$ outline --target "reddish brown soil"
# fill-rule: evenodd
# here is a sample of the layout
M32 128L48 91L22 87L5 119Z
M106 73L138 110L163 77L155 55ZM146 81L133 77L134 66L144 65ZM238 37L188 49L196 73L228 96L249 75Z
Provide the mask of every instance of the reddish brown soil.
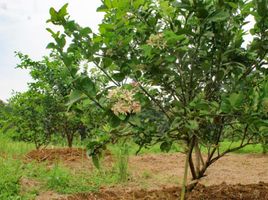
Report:
M180 185L183 175L183 170L185 155L178 153L173 154L159 154L135 156L130 156L129 163L130 179L127 183L110 188L102 188L99 193L91 194L79 194L66 198L70 200L90 199L88 200L99 199L101 200L126 199L178 199L179 193L178 185ZM232 200L240 199L247 200L268 200L268 156L252 154L250 155L231 154L222 158L210 167L207 171L206 176L199 182L203 185L198 185L192 193L188 195L188 199L192 199L203 200L201 199L214 200L221 199ZM48 150L33 151L26 155L27 160L36 160L40 162L45 161L51 163L60 161L66 166L73 170L86 169L90 171L93 167L91 160L87 158L85 150L81 149L46 149ZM113 160L110 154L105 160L108 167L112 166ZM45 194L41 200L51 199L51 196L47 198Z
M56 148L54 149L48 149L34 150L30 152L25 156L27 159L34 160L41 162L47 161L52 162L61 160L66 161L74 161L81 160L81 158L86 158L86 152L84 149L78 148Z
M228 185L224 183L216 186L210 186L206 187L202 185L197 185L195 189L190 193L187 194L187 199L190 200L268 200L268 184L263 183L247 185ZM156 190L142 190L126 191L108 190L100 191L99 193L89 194L82 194L74 195L64 199L71 200L135 200L178 200L180 196L180 188L176 187L172 187L170 188L164 188Z
M86 150L81 148L57 148L53 149L48 149L34 150L25 155L25 160L28 161L46 162L50 164L57 163L55 162L60 162L71 169L79 170L80 169L91 170L93 169L93 165L91 161L88 157L86 153ZM108 167L111 165L113 160L110 154L107 153L107 155L104 160Z

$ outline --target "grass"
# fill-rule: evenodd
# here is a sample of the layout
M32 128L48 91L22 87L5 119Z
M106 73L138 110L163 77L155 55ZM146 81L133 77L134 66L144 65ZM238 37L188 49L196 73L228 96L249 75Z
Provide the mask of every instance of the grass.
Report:
M124 142L125 143L119 144L119 147L117 148L116 157L116 164L115 162L116 173L118 176L118 182L126 182L128 178L128 169L129 151L130 147L128 143Z
M51 166L45 163L32 162L28 163L23 162L23 155L27 154L31 150L35 149L34 145L29 143L12 141L8 138L0 134L0 200L22 200L33 199L41 192L51 190L61 194L71 194L75 193L95 191L104 185L113 185L118 183L119 176L115 169L98 171L97 170L91 171L74 171L57 163ZM40 184L33 188L26 191L22 191L22 187L20 183L23 178L26 179L32 180Z
M84 192L97 191L101 186L106 185L113 185L118 183L118 175L111 170L104 170L100 172L96 170L87 172L83 171L79 172L75 172L57 163L50 167L49 167L44 163L42 164L33 162L31 163L24 163L20 160L9 157L7 158L0 158L0 200L33 199L39 193L43 191L47 191L51 190L61 194L71 194ZM23 178L39 183L36 187L22 192L20 182L20 181Z
M249 145L241 149L234 152L234 153L243 154L259 154L263 152L263 149L261 144L256 144L252 145ZM225 141L220 143L220 150L221 152L228 149L229 148L235 147L240 145L240 141L234 142L232 143L228 141Z
M0 135L0 155L5 155L10 156L15 155L19 156L20 155L24 155L35 148L34 144L28 143L23 142L13 141L7 137L1 134Z
M0 171L0 199L3 200L9 200L18 199L20 198L19 194L20 190L20 185L21 169L22 171L20 163L14 160L6 159L1 158L0 161L1 170Z

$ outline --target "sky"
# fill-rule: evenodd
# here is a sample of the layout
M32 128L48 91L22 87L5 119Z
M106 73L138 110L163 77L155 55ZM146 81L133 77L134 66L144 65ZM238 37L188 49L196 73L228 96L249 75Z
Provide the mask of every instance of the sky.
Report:
M48 50L46 50L46 45L53 40L45 28L49 26L46 22L49 17L49 8L53 7L57 10L66 3L69 3L68 10L72 19L73 19L83 26L88 26L93 29L94 32L97 32L100 23L103 17L103 13L97 13L96 10L100 4L100 0L40 0L0 0L0 100L6 100L11 97L13 89L15 91L22 92L27 90L27 82L31 81L30 77L27 70L15 69L19 61L15 56L15 51L19 51L30 56L33 59L40 60L44 55L48 54Z
M27 82L31 81L28 71L15 68L19 61L15 56L15 51L19 51L30 56L32 59L39 60L49 52L46 49L47 44L53 40L45 28L49 26L46 22L49 17L49 8L52 7L58 9L66 3L69 3L68 10L72 18L73 19L83 26L88 26L93 29L94 33L98 31L98 27L103 17L103 13L97 13L96 10L99 5L100 7L101 0L18 0L0 0L0 100L6 100L11 97L13 91L23 92L27 90ZM251 22L247 25L244 30L248 30L253 27L253 18L251 17L247 20ZM250 36L245 37L245 45L251 40Z

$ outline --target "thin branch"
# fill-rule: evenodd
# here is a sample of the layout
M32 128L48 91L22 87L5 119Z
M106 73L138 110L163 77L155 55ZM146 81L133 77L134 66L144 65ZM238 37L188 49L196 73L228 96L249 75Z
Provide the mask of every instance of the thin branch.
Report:
M108 73L107 71L106 71L101 67L99 65L96 61L92 62L96 65L96 67L102 71L108 79L110 79L116 86L120 86L120 84L113 79Z
M159 107L169 120L170 122L172 121L170 117L167 112L166 112L164 108L151 94L140 84L139 85L140 89L150 98L151 98L152 101ZM137 80L136 80L137 82L139 81Z

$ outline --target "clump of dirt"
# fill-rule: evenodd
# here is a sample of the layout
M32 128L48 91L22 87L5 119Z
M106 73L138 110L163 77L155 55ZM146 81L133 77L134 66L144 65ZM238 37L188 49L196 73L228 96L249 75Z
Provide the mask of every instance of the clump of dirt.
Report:
M58 162L71 169L76 171L77 170L91 170L95 167L94 166L91 159L87 155L86 149L78 148L57 148L53 149L48 149L34 150L25 155L25 161L27 162L36 161L41 163L42 162L46 162L50 165L51 164L52 165ZM113 162L113 157L112 157L110 152L106 151L105 154L103 161L103 165L106 167L111 167Z
M52 200L67 199L63 196L65 195L61 195L56 193L52 191L47 191L43 193L42 194L35 198L35 200Z
M26 159L31 160L35 160L39 162L45 162L43 161L53 162L61 160L66 161L79 161L82 159L87 159L86 150L81 148L57 148L53 149L48 149L34 150L25 155Z
M268 184L260 182L259 184L241 185L242 184L232 185L227 185L225 182L219 185L211 186L197 185L195 189L191 192L187 194L187 200L223 200L268 200ZM83 194L79 194L64 198L68 200L118 200L175 200L179 199L180 195L180 187L172 187L170 188L165 188L154 190L145 190L121 191L113 190L109 189L101 191L97 193Z
M21 190L22 193L26 193L32 189L32 188L36 188L41 187L41 183L39 181L31 179L26 177L22 177L20 180Z
M189 195L188 199L191 200L199 199L214 200L216 199L223 200L268 200L268 184L266 183L261 182L257 184L252 184L244 185L240 184L232 185L228 185L225 183L223 183L219 185L213 185L206 187L202 185L198 185Z

